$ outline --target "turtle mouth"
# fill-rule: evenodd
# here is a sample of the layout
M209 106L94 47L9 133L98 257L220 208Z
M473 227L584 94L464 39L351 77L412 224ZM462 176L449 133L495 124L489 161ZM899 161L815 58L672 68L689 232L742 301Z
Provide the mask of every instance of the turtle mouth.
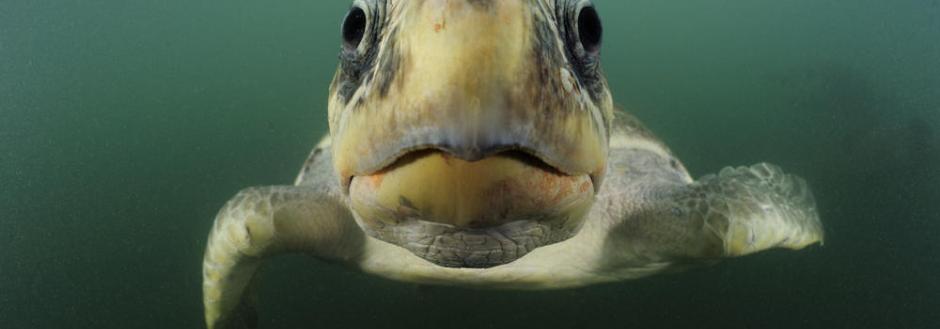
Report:
M568 175L558 168L548 163L531 150L526 149L515 146L510 146L492 149L487 152L458 152L451 148L443 146L428 146L406 151L399 156L392 158L388 164L370 175L390 172L410 164L425 157L440 154L445 158L472 163L492 157L500 157L513 160L531 167L559 175Z
M341 178L341 184L347 192L354 178L371 176L384 174L405 166L421 158L438 153L459 161L474 162L493 157L509 158L546 172L558 175L576 176L583 175L589 178L595 193L599 191L603 176L605 174L604 170L598 170L588 173L579 173L564 169L559 163L565 161L556 157L551 157L533 148L513 144L507 145L496 145L483 148L477 147L457 147L446 144L438 145L421 145L405 148L394 154L378 161L372 160L371 169L363 170L363 174L348 173Z
M590 174L566 174L529 150L513 147L492 150L479 157L467 157L443 147L425 147L406 152L374 173L350 177L350 199L358 224L372 237L397 245L428 261L446 267L488 267L507 263L519 258L536 248L565 240L577 233L594 198L595 186Z

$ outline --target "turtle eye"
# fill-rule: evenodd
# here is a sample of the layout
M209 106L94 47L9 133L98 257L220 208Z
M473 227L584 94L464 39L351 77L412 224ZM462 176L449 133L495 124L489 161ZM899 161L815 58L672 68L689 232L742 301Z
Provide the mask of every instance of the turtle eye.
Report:
M564 41L565 56L574 72L577 76L583 87L590 91L592 97L598 100L605 89L605 82L600 69L600 58L603 29L597 9L590 0L557 0L555 2L564 6L556 10L556 20L560 35Z
M353 50L357 49L364 38L367 26L367 19L365 11L361 8L354 5L346 15L342 27L342 35L344 46L347 50Z
M594 54L599 53L602 39L603 29L598 13L593 6L585 6L579 11L577 18L577 24L578 38L585 52Z

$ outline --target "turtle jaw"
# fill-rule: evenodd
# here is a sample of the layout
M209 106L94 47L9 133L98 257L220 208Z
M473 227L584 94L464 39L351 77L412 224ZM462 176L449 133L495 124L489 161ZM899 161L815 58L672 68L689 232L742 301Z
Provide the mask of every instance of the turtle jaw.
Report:
M359 143L358 152L334 152L334 158L341 158L335 164L342 189L348 193L354 177L382 175L422 157L437 152L449 159L471 163L493 157L510 158L526 163L535 168L562 176L588 176L594 192L599 192L606 170L606 147L591 139L570 145L560 146L538 142L529 135L523 137L516 142L479 144L466 142L472 138L461 138L454 142L427 144L419 141L427 140L436 141L447 135L438 133L439 127L429 129L417 129L413 131L431 131L431 133L405 135L402 141L388 140L371 145L371 143ZM486 131L472 135L473 140L487 139ZM420 142L408 144L407 140L417 140ZM565 149L570 152L563 153L558 151ZM507 138L502 135L496 138ZM353 161L343 161L349 158Z
M503 150L469 162L439 148L427 148L406 153L391 165L372 174L352 177L350 185L351 205L359 225L372 237L406 248L416 255L441 266L458 267L488 267L510 262L541 246L565 240L577 233L594 199L594 185L589 174L566 175L530 153L516 149Z

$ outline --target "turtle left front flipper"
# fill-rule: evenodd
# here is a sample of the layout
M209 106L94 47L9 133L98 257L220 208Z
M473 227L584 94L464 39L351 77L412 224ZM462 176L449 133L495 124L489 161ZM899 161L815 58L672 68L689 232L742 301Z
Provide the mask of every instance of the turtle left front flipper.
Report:
M341 201L327 190L309 186L274 186L251 188L241 191L224 206L217 216L209 237L203 264L203 288L206 323L209 329L232 328L252 328L256 326L253 302L244 295L258 267L266 257L282 253L303 252L322 259L354 263L361 255L365 238L349 211Z
M749 167L725 168L715 175L708 175L701 178L689 188L671 198L678 208L688 212L689 218L701 218L707 234L712 234L721 240L721 257L740 256L771 248L801 249L816 242L823 243L824 231L818 215L813 195L803 178L784 173L779 167L764 162Z
M675 268L723 257L741 256L772 248L800 249L817 242L822 243L824 236L823 227L819 219L812 193L800 177L784 173L778 166L762 163L747 167L725 168L717 174L705 176L694 182L685 184L668 184L644 187L649 197L621 215L608 237L605 253L609 255L613 266L620 266L616 259L643 260L649 264Z

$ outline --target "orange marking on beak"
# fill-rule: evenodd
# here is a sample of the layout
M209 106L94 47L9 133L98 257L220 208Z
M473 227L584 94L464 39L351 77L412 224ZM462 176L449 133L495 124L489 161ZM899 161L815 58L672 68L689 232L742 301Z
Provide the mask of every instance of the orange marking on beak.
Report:
M374 188L376 188L380 187L384 179L385 175L384 173L379 173L372 175L368 176L370 185Z
M592 189L592 184L589 182L583 182L580 187L580 192L585 193Z

